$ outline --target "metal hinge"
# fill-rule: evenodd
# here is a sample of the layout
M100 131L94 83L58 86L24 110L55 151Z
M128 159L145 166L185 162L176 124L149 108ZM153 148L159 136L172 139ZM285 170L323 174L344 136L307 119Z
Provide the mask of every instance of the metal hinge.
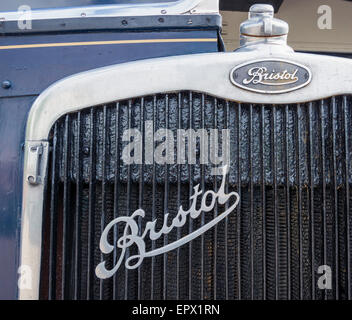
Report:
M29 145L27 165L27 180L30 184L35 185L40 184L42 181L41 172L41 162L44 148L42 144L37 144L39 145Z

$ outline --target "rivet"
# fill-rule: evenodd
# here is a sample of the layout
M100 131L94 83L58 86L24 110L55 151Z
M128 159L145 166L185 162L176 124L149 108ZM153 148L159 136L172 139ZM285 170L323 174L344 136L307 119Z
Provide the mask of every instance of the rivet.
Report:
M162 22L163 24L164 20L163 18L159 18L158 20L161 24Z
M7 89L11 88L12 84L9 80L4 80L2 83L2 88Z
M34 183L35 179L33 176L28 176L28 182L30 183Z
M86 155L89 155L90 151L88 147L84 147L83 149L83 153Z
M163 14L166 14L167 12L167 11L163 9L164 10L161 10L162 15Z
M128 24L127 20L122 20L121 24L122 22L122 25L127 25Z

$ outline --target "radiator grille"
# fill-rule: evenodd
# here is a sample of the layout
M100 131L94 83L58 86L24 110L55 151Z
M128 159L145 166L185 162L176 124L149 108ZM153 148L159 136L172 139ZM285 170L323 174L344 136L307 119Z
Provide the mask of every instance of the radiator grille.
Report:
M337 299L351 299L351 246L352 120L351 96L340 96L304 104L286 105L262 105L242 104L215 98L204 94L186 91L137 98L89 108L63 116L53 126L50 137L51 147L44 213L40 295L42 299ZM240 194L241 200L235 211L211 230L189 243L167 254L145 259L139 269L129 270L122 266L112 278L100 281L93 272L99 262L106 259L99 251L99 241L102 230L115 217L129 215L141 206L145 210L146 217L138 222L143 231L146 222L170 212L170 218L175 216L180 205L187 207L195 185L199 183L204 190L217 190L221 179L210 175L211 165L194 164L142 165L126 165L121 159L123 147L128 143L122 141L122 133L129 128L137 128L145 135L145 120L153 120L155 132L158 128L230 129L231 159L227 188ZM212 211L159 239L147 242L147 249L156 248L172 242L198 228L225 209L219 206ZM332 271L332 290L318 289L318 267L322 265L329 265ZM107 265L111 268L118 253L114 252ZM122 231L116 229L110 240L116 240Z

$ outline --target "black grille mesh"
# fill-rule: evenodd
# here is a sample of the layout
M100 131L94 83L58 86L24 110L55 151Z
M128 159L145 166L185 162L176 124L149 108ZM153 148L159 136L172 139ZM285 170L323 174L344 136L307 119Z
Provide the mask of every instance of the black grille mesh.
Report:
M187 91L143 97L90 108L66 115L57 121L52 129L50 139L51 147L43 226L43 247L40 298L45 299L299 299L351 299L351 246L352 118L351 97L340 96L304 104L286 105L251 105L222 100L204 94ZM237 191L241 198L239 205L228 217L202 236L167 254L145 259L138 270L126 270L123 264L112 279L100 280L93 274L98 262L107 259L99 252L99 241L102 230L114 217L128 215L142 206L147 216L139 222L143 230L146 222L158 218L160 229L165 212L170 212L170 220L175 216L180 205L187 207L195 185L200 183L202 190L218 190L221 178L210 175L211 165L158 165L125 165L121 159L123 146L122 135L127 128L139 128L143 134L145 120L153 120L155 132L158 128L231 129L231 162L227 185L228 191ZM147 241L147 250L170 243L198 228L225 209L219 206L212 211L159 239L152 243ZM322 290L317 287L318 269L322 265L329 265L332 271L332 290ZM112 243L118 236L123 230L117 230L109 236ZM113 257L109 257L108 266L113 267Z

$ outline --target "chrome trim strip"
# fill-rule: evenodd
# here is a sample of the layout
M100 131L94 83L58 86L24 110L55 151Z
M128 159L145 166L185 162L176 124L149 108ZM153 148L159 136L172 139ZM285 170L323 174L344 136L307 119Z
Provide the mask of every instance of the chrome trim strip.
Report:
M32 29L20 29L17 21L5 21L0 24L0 31L2 35L12 34L10 35L26 32L33 33L47 32L78 31L87 30L91 31L108 30L116 30L114 31L127 30L156 29L163 30L173 28L178 28L181 26L186 30L202 29L206 28L217 29L221 28L221 14L184 14L182 15L165 15L161 17L160 15L152 16L147 16L99 17L93 17L86 19L79 18L63 19L50 19L36 20L32 25Z
M26 172L24 176L21 227L21 255L20 266L28 266L28 268L31 272L31 280L30 289L19 288L19 300L39 299L40 271L41 265L42 221L44 194L44 190L46 183L47 164L48 160L49 146L49 142L37 141L28 141L25 143L24 166ZM31 147L37 147L38 145L42 146L43 150L40 163L41 181L37 184L32 184L27 180L29 176L31 166L32 166L30 154Z
M282 51L279 46L271 45L266 45L264 50L258 51L223 53L211 53L152 59L116 65L93 70L68 77L52 85L39 96L31 108L27 124L24 170L24 177L28 175L28 171L31 167L28 162L30 145L41 143L44 147L41 165L41 183L37 185L31 184L24 178L23 187L21 250L20 264L31 266L33 285L31 290L23 289L18 290L20 299L37 299L39 295L40 265L41 257L42 205L43 203L49 132L52 126L62 115L88 107L130 98L172 91L191 90L206 93L217 97L246 103L263 104L288 104L304 102L320 99L335 95L352 94L352 60L348 59L317 55ZM301 89L283 94L272 94L254 93L235 86L231 83L229 76L232 69L242 63L270 58L288 60L306 67L310 69L313 75L311 82Z
M189 13L195 13L199 14L210 13L219 13L218 4L219 0L179 0L174 2L165 2L141 4L101 5L96 5L84 7L72 7L48 9L37 9L30 11L30 16L31 20L40 20L74 18L105 17L132 16L170 15L175 15ZM10 11L12 12L0 12L0 20L7 21L19 21L24 19L28 20L29 17L24 18L24 12Z

